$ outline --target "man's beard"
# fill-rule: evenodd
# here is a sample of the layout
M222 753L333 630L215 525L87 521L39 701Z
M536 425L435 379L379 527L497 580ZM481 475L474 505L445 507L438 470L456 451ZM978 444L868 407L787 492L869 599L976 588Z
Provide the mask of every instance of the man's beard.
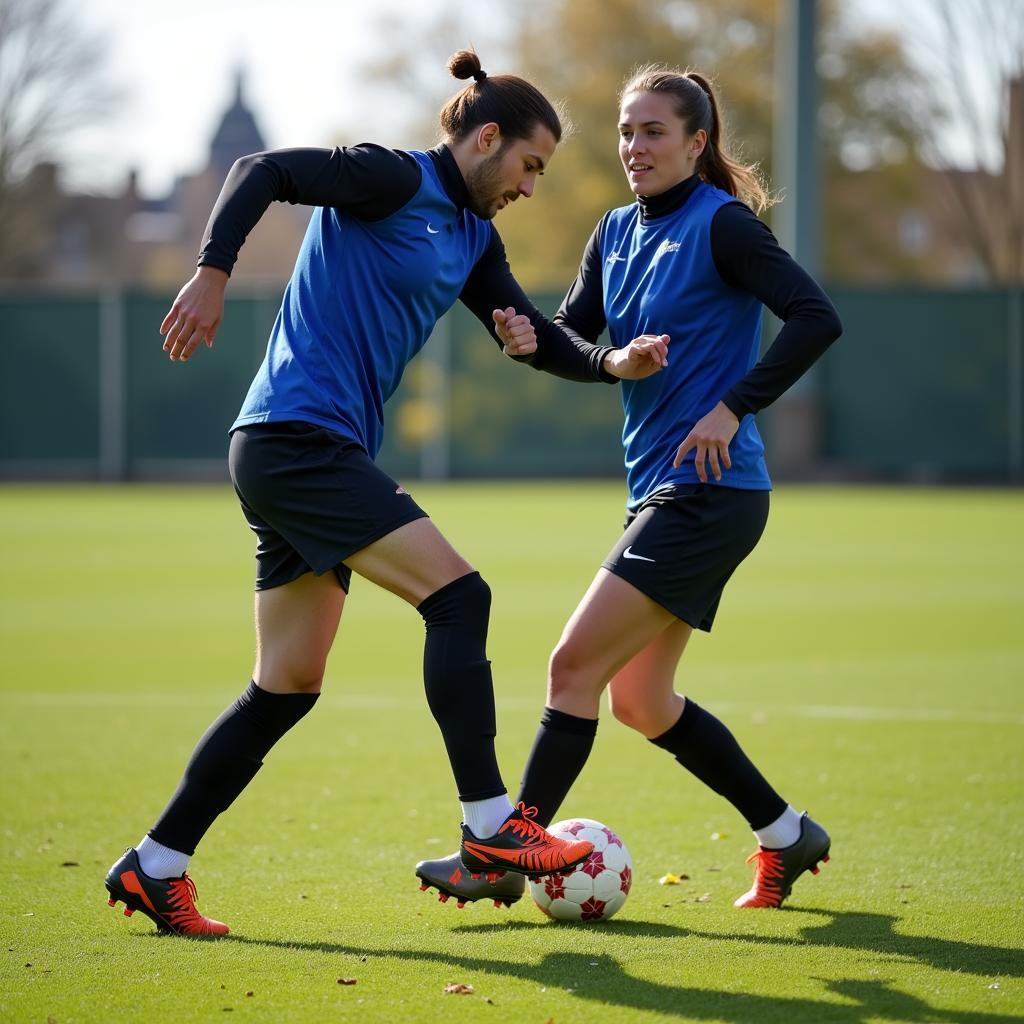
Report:
M487 158L476 167L470 171L466 178L468 197L468 207L476 216L486 220L493 219L498 210L500 200L507 194L500 188L502 151L498 152Z

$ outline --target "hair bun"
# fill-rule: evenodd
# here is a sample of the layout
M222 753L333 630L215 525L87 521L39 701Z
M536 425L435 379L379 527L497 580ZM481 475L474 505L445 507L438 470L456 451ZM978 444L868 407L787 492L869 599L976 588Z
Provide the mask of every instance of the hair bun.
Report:
M476 52L471 49L464 49L457 52L450 57L448 63L448 70L453 77L462 80L473 78L479 83L486 77L486 73L482 70L480 59Z

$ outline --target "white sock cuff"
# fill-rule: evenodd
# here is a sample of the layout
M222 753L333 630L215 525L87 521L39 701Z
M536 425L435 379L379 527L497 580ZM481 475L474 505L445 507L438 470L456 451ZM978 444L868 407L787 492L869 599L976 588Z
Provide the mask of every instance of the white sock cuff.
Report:
M506 793L492 798L462 804L463 821L476 838L486 838L494 835L514 809Z
M138 856L141 869L148 876L160 879L179 877L186 871L191 856L164 846L146 835L135 848Z
M801 821L802 815L788 804L786 810L773 822L764 828L754 831L760 846L770 849L782 849L792 845L799 840L801 829Z

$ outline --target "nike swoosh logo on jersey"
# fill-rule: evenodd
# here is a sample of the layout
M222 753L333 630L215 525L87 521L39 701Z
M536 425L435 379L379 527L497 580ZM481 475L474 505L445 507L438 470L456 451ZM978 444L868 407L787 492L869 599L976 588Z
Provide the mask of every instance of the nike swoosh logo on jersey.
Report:
M640 560L648 562L656 562L655 559L632 553L631 544L623 551L622 556L624 559Z
M428 221L427 226L427 232L431 234L439 234L439 229L434 228Z

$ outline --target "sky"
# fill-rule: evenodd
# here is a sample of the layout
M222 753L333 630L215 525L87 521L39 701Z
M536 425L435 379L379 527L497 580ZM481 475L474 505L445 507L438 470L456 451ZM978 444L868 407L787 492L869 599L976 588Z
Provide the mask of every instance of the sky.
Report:
M211 135L233 96L235 68L241 65L246 71L245 96L270 147L331 145L347 134L396 146L403 119L395 112L392 98L382 111L364 70L367 63L388 55L379 20L383 16L397 17L411 38L442 11L462 13L469 25L477 24L488 3L462 0L374 0L369 4L346 0L162 0L89 0L69 6L82 30L102 36L107 49L107 78L125 93L114 115L69 142L65 181L98 192L121 186L130 168L138 168L140 189L149 196L165 194L176 176L202 167ZM443 63L438 70L439 83L448 78ZM453 51L467 42L458 39Z
M397 18L405 37L415 39L444 13L456 13L477 37L486 68L515 71L502 65L493 27L509 14L509 4L486 0L375 0L371 4L346 0L146 0L88 0L70 7L81 28L101 36L108 49L107 77L125 93L115 114L67 141L61 163L66 186L94 192L120 191L130 169L138 170L140 191L153 198L167 194L175 177L203 167L211 134L232 98L235 68L242 66L247 74L245 93L269 147L322 146L369 140L395 146L429 145L433 140L403 137L406 124L400 104L366 76L369 61L388 57L389 35L381 30L381 16ZM918 0L895 5L885 0L843 0L870 22L899 24ZM448 80L443 63L437 68L440 89ZM453 52L470 40L452 38Z

